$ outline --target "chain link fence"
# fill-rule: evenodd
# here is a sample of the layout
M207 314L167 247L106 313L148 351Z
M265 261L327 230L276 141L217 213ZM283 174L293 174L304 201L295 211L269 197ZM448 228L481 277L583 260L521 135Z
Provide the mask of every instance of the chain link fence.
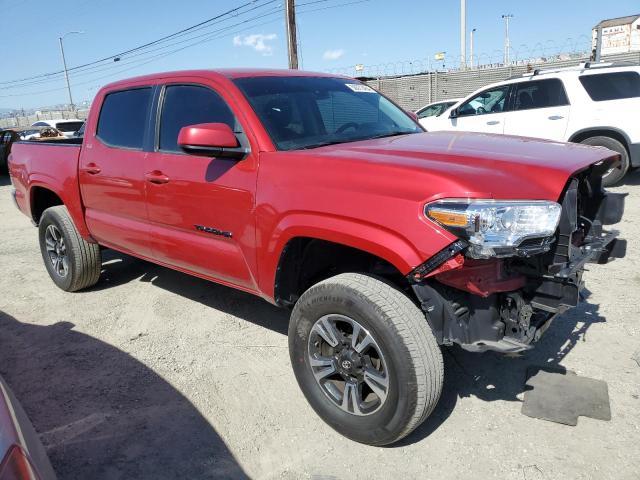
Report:
M88 110L85 109L74 112L70 110L52 110L37 112L33 114L18 114L17 111L14 115L0 119L0 128L17 127L25 127L42 120L67 119L76 119L85 120L88 114Z
M494 66L454 71L441 72L437 71L419 74L367 79L366 83L398 103L404 109L414 111L429 103L448 99L465 97L474 91L487 85L505 80L517 75L521 75L538 68L544 69L574 66L580 63L589 61L589 56L585 54L568 59L522 62L507 66ZM603 57L603 61L610 62L628 62L640 65L640 52L634 52Z

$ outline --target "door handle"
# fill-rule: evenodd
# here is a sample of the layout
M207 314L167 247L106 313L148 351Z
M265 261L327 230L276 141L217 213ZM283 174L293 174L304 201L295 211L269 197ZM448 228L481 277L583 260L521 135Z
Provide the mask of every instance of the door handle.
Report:
M548 117L549 120L559 120L564 118L563 116L559 115L553 115Z
M91 175L95 175L100 173L101 172L101 168L99 166L92 162L90 162L81 170Z
M154 171L146 173L145 176L146 180L151 183L156 184L165 184L169 182L169 177L158 170L154 170Z
M485 123L488 125L496 125L500 123L500 121L499 121L493 120L495 121L489 121Z

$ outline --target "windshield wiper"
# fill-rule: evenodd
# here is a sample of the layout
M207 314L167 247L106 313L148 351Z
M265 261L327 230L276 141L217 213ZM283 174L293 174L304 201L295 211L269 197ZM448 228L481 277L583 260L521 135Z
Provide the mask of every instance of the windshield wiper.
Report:
M416 131L393 131L382 134L364 137L356 138L350 138L346 139L329 141L325 142L320 142L302 147L299 149L310 149L317 148L325 146L338 144L362 141L381 138L397 136L409 134L420 133Z
M351 140L333 140L335 141L319 142L314 144L310 144L303 147L300 147L300 149L311 149L326 146L349 142Z
M394 132L390 132L373 136L366 138L369 139L373 139L389 137L404 135L409 134L418 133L420 132L414 131L392 131Z

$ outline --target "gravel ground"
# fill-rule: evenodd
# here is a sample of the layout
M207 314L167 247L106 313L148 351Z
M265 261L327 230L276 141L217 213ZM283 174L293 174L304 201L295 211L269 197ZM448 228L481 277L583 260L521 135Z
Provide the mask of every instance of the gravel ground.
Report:
M0 246L0 372L14 390L41 436L60 479L207 478L301 479L472 478L523 479L640 479L640 327L638 323L640 292L640 172L633 174L619 191L629 191L625 218L618 228L629 241L628 257L606 266L591 266L585 277L590 294L586 302L557 320L534 350L520 357L468 353L456 348L445 350L446 387L436 412L403 443L387 448L369 447L346 440L323 423L310 408L298 388L289 365L286 333L288 314L257 298L110 251L104 251L104 274L98 285L89 291L69 295L55 288L42 265L35 228L13 207L7 178L0 177L0 214L3 236ZM525 371L528 365L560 365L581 375L608 381L612 413L610 422L581 417L576 428L526 417L520 413Z

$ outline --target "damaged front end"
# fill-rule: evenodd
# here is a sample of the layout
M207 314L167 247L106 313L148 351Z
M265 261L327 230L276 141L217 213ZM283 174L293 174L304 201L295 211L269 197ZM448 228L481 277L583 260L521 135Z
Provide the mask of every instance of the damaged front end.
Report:
M537 341L549 326L555 317L578 304L583 286L582 276L586 263L607 263L615 258L623 258L626 252L626 241L619 238L616 230L606 231L603 226L618 223L622 218L625 194L606 192L601 188L601 175L607 164L600 164L574 175L567 184L559 202L560 210L554 220L558 226L551 235L525 237L508 247L495 243L488 249L472 244L467 231L467 238L458 240L410 273L407 277L440 344L448 345L455 343L470 351L494 350L504 352L517 352L532 348L531 343ZM443 221L462 224L455 209L445 210ZM477 232L480 228L478 217L474 218L465 210L472 231L474 223Z

